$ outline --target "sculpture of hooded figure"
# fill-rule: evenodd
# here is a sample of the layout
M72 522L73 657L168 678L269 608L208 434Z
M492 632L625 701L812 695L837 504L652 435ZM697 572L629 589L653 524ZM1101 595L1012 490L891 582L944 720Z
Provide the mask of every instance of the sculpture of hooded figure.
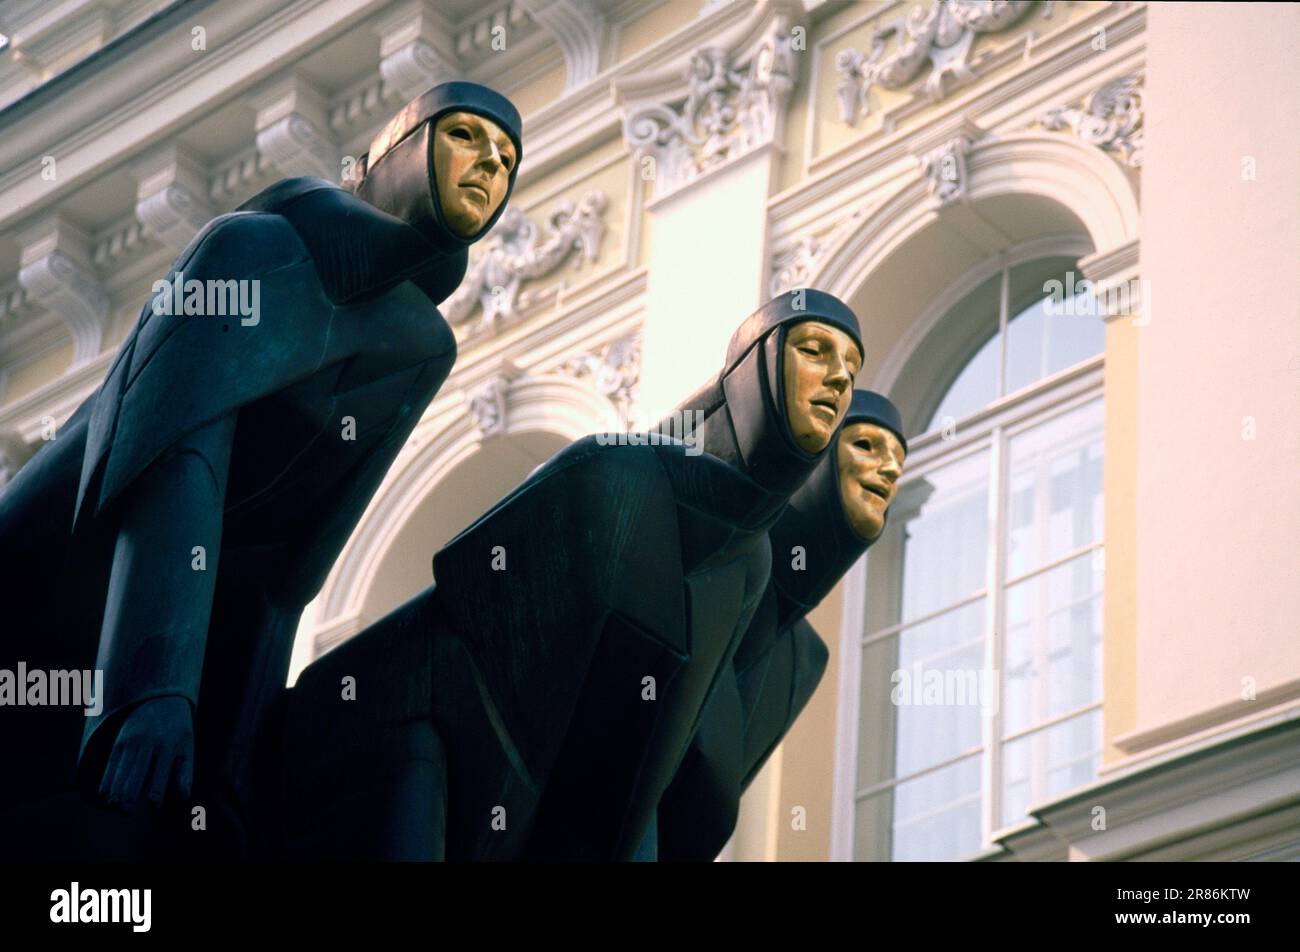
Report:
M111 804L184 799L192 786L209 810L230 816L238 853L257 807L253 790L267 765L264 737L282 691L297 623L394 459L451 369L456 353L455 335L436 308L464 278L468 246L486 234L505 209L522 158L521 121L511 102L480 84L453 82L435 87L406 106L373 141L355 194L320 178L282 180L204 228L179 256L165 282L186 288L185 314L171 310L172 289L158 287L118 352L105 381L0 496L0 550L14 554L23 535L39 537L43 564L28 572L27 583L50 577L72 604L27 641L46 657L63 653L63 667L89 667L95 641L105 684L98 712L73 724L55 714L34 724L37 740L8 758L23 760L0 806L70 784L75 763L81 780ZM188 288L248 282L261 312L246 318L207 313L201 291L191 311Z
M900 413L889 399L872 391L854 390L850 409L836 437L836 450L820 462L769 532L774 561L770 584L741 643L728 676L719 679L686 759L661 803L658 815L658 853L661 860L706 861L717 857L734 830L741 796L804 708L824 673L828 658L827 647L805 618L827 595L883 531L907 449Z
M684 754L714 680L726 666L767 584L770 561L767 533L788 499L828 451L862 357L857 322L851 310L829 295L800 290L770 301L746 320L732 338L722 372L688 401L703 421L693 435L703 454L679 441L639 434L585 437L559 453L434 556L435 585L306 669L293 689L285 743L287 839L290 855L337 858L630 860L652 834L656 807ZM339 702L339 678L348 675L372 687L367 698Z

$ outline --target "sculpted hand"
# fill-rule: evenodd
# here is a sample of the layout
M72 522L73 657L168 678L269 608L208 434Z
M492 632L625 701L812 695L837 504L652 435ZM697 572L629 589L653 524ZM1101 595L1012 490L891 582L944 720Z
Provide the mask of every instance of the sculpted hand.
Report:
M192 781L194 737L190 703L182 697L171 696L148 700L136 707L126 718L115 740L99 789L101 800L126 811L144 796L155 805L161 803L172 785L183 799L189 796Z

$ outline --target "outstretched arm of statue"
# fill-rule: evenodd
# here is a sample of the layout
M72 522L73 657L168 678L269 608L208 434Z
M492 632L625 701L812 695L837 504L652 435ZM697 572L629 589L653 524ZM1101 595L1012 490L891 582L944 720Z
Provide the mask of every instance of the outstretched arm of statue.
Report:
M115 547L97 663L106 675L104 712L88 723L83 744L83 767L106 763L98 786L102 801L125 808L144 798L160 803L171 787L188 797L193 767L193 725L215 587L227 477L235 426L234 412L194 430L160 457L136 480L122 501L122 517ZM105 761L100 755L111 739L112 747Z

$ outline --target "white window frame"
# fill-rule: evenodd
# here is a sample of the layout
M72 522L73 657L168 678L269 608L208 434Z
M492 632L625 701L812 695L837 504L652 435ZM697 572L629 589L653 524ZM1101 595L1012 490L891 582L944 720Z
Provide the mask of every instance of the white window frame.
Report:
M993 633L985 642L985 666L998 672L1000 693L1004 673L996 662L1003 655L1006 590L1005 551L1007 509L1005 502L1008 443L1013 437L1104 396L1104 352L1007 396L1002 396L957 423L953 438L945 441L937 428L910 441L905 483L965 457L992 448L988 496L988 564L983 588L933 614L945 614L963 603L985 595L985 631ZM857 786L862 650L869 637L864 633L868 559L864 555L845 577L839 657L836 752L831 831L831 860L853 860L856 806L862 792ZM1017 264L1053 254L1055 243L1034 242L976 266L944 292L910 335L914 347L968 292L1004 268L999 316L1000 349L999 394L1003 391L1008 314L1008 274ZM1002 804L1002 705L994 717L982 719L980 747L946 760L945 764L979 752L990 752L981 765L981 849L989 847L1003 828L999 821ZM1015 577L1016 582L1031 577L1092 551L1105 549L1104 528L1102 539ZM1103 696L1094 702L1016 734L1028 733L1102 707ZM870 634L873 641L923 620L923 616ZM962 368L957 366L941 378L950 384ZM868 790L893 786L893 778Z

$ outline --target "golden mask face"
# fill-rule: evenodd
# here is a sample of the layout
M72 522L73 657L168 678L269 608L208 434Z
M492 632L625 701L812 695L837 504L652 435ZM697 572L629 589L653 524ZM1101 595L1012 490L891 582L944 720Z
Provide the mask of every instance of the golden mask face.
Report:
M897 482L902 473L905 453L899 440L891 431L869 422L854 422L844 427L839 436L837 450L837 466L840 484L840 493L846 519L857 535L865 541L873 541L883 529L886 510L895 497Z
M857 345L849 335L840 329L815 321L806 321L788 328L784 345L783 380L787 418L794 441L807 453L818 453L828 445L837 427L849 410L853 381L861 366L862 356Z
M511 171L516 163L515 147L509 136L493 121L469 112L454 112L443 116L436 122L433 138L433 161L439 200L444 221L453 233L462 238L470 238L478 233L499 207L507 191Z

